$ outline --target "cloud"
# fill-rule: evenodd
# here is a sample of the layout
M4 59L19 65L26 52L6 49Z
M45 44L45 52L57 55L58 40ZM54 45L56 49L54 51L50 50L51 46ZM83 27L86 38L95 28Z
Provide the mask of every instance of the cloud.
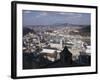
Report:
M76 14L76 17L82 17L84 15L80 14Z
M44 16L48 15L48 13L47 12L43 12L39 15Z
M84 15L80 13L67 13L66 16L68 18L77 18L75 19L80 18Z
M71 17L72 18L73 17L77 18L82 17L82 13L78 13L70 12L60 12L56 14L69 18Z
M35 17L37 18L47 16L49 14L46 12L42 12Z
M25 11L23 12L27 14L31 13L31 11L27 10Z
M64 12L60 12L57 14L66 15L66 13Z

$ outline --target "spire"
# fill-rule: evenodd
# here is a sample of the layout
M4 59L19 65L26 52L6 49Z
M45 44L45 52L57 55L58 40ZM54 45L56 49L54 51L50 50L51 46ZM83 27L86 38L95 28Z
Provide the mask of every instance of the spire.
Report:
M62 52L63 53L67 54L71 54L72 56L72 53L68 50L67 46L65 46Z
M61 60L63 64L71 64L72 62L72 54L68 49L66 45L63 50L60 54Z

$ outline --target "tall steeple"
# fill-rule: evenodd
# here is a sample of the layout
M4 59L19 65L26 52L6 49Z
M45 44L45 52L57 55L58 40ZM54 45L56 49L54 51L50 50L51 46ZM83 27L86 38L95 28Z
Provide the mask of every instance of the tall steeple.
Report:
M62 44L62 38L60 41L60 49L61 51L63 47Z
M68 64L68 65L72 64L72 53L68 50L69 49L65 46L63 50L60 54L60 57L63 64Z
M61 38L60 41L60 50L64 49L63 48L63 44L64 38Z

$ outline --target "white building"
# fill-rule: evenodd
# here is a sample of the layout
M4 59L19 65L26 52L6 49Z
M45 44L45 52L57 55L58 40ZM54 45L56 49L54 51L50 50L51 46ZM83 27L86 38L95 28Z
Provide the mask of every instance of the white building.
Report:
M44 49L39 53L44 55L42 56L50 61L53 61L61 59L60 58L60 53L61 51L50 49Z

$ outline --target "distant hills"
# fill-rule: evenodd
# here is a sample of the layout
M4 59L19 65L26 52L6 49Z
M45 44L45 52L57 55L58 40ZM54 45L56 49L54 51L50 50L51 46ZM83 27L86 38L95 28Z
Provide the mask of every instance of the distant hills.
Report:
M29 28L25 27L23 29L23 35L25 35L30 32L34 32L35 34L35 31Z
M79 31L80 35L85 36L90 36L91 32L91 28L88 24L88 26L82 27Z
M47 25L27 25L22 27L70 27L68 26L73 27L78 27L76 26L81 27L90 26L88 25L80 25L67 23L55 23L57 24Z
M58 29L66 27L81 27L77 30L80 31L77 33L81 35L84 36L90 36L90 29L91 31L90 27L91 29L90 25L79 25L66 23L62 23L60 24L59 22L58 24L48 25L31 25L23 26L23 35L27 34L29 32L34 32L35 34L35 31L39 31L52 30ZM72 36L73 34L77 34L73 32L72 33L71 31Z
M90 32L91 28L90 25L88 25L86 26L81 28L80 31L81 32Z

